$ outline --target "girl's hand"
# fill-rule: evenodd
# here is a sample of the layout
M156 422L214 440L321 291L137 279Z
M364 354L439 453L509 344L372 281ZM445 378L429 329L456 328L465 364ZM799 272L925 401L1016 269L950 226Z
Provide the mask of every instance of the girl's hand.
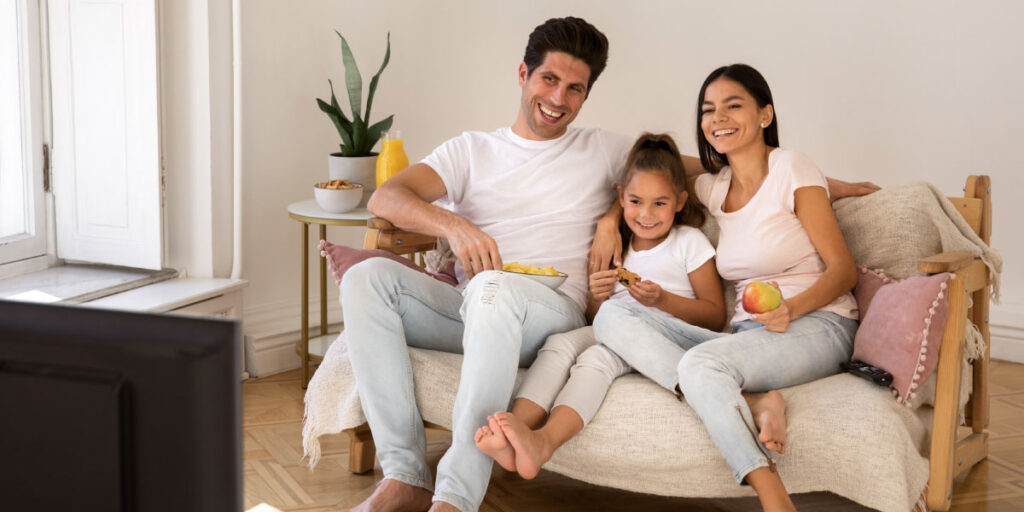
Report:
M784 295L781 299L779 307L773 310L764 313L753 315L754 320L763 324L768 331L781 333L786 331L792 318L790 308ZM777 289L779 289L777 282L768 283Z
M589 289L592 299L598 303L600 303L608 299L614 290L617 279L617 271L613 269L611 270L605 270L592 273L589 278Z
M663 295L663 291L659 284L649 281L640 281L627 289L630 295L642 305L650 307L656 307Z

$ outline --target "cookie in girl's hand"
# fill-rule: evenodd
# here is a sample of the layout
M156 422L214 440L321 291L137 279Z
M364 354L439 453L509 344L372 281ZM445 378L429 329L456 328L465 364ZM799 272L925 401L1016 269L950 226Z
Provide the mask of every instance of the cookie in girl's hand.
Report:
M623 267L616 268L618 280L624 287L629 287L638 282L642 280L639 275L628 270Z

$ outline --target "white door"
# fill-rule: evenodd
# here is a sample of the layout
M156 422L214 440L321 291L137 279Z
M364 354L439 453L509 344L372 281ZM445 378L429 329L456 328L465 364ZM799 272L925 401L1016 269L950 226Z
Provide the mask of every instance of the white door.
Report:
M46 253L46 227L43 173L43 127L41 85L42 81L40 51L38 0L2 0L0 4L0 264L41 256Z
M157 77L156 0L49 0L48 5L53 134L52 167L57 237L57 255L65 260L157 269L162 265L161 202Z

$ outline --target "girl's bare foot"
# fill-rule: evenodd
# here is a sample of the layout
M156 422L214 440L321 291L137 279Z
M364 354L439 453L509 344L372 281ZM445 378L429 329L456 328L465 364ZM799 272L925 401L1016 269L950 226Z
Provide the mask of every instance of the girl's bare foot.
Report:
M753 395L747 395L749 407L756 424L760 430L759 439L770 450L784 454L786 445L786 430L785 401L781 394L776 389L763 394Z
M372 495L349 512L422 512L431 507L432 493L423 488L417 487L392 479L385 479L377 487Z
M516 416L506 412L495 413L496 420L515 453L515 469L525 479L532 479L536 477L542 465L550 459L552 452L543 436L539 433L532 430Z
M478 429L474 437L476 445L478 449L492 458L503 468L508 471L516 471L515 458L515 453L498 423L493 415L488 417L488 424Z

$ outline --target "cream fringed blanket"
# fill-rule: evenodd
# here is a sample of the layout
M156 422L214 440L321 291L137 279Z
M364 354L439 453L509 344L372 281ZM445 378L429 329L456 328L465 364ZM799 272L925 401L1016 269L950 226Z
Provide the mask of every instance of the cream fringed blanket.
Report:
M791 493L828 491L882 511L906 511L912 509L928 479L927 444L932 408L909 409L895 402L889 391L847 374L843 374L781 390L787 402L788 453L775 456L780 473ZM750 488L738 486L692 409L643 376L631 374L615 381L600 411L584 431L559 450L545 468L589 483L660 495L690 497L752 496ZM937 200L929 185L890 188L866 197L839 201L835 209L856 261L899 278L915 274L917 259L945 250L968 250L985 258L997 280L1001 262L999 255L968 235L946 214L946 199ZM303 444L312 468L320 458L319 437L365 423L342 336L328 351L307 390ZM462 356L410 348L419 409L424 420L449 428ZM569 335L590 336L589 328Z

